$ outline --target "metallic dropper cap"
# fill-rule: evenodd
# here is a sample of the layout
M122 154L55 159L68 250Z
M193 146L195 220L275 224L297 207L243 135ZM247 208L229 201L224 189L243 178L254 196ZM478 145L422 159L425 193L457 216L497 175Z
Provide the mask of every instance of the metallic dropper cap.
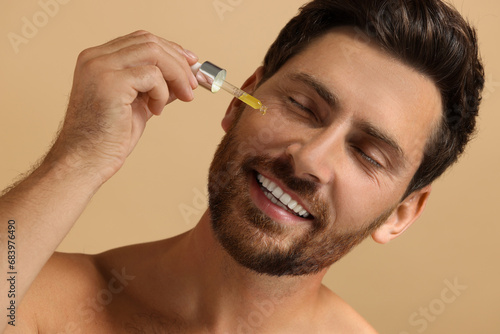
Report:
M198 81L200 85L215 93L219 91L226 77L226 70L219 67L208 61L206 61L200 66L199 63L193 66L193 72L199 65L199 70L196 74Z

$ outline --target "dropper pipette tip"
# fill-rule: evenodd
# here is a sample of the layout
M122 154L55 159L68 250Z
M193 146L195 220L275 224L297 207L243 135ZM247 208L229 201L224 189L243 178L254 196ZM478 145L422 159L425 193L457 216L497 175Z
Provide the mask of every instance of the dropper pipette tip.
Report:
M263 105L260 107L260 110L263 116L264 115L265 115L267 111L267 106Z

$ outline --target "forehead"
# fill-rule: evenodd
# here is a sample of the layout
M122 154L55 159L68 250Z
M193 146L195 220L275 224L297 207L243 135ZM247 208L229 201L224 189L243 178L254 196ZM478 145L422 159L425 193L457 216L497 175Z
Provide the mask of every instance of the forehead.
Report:
M370 39L351 28L343 28L334 29L311 43L306 49L291 59L280 69L279 74L288 76L292 73L304 73L315 78L331 91L335 97L337 105L335 112L339 113L339 117L355 122L367 122L383 129L394 137L403 149L410 162L419 165L425 145L433 130L440 122L442 110L440 92L431 79L384 52Z

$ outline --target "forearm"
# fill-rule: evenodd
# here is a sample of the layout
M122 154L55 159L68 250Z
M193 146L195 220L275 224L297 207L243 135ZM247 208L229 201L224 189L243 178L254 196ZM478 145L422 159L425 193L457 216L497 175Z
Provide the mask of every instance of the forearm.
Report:
M72 227L94 194L103 182L96 177L96 173L90 173L80 164L75 160L67 158L60 161L45 161L27 177L0 198L0 251L1 261L0 306L5 310L10 304L13 299L17 309L22 298L43 266ZM0 333L9 319L4 316L0 324ZM7 278L15 276L15 290ZM6 274L12 271L16 274Z

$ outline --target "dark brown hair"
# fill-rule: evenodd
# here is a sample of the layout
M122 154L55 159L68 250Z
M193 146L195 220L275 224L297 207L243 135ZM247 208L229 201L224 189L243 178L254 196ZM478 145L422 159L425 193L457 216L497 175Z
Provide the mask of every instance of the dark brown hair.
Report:
M423 160L410 183L403 198L431 183L459 158L474 131L484 82L484 73L478 50L478 46L475 31L452 6L438 0L315 0L303 6L298 14L283 29L265 56L263 82L277 72L286 61L306 48L312 41L335 27L344 26L351 26L360 31L367 40L375 42L389 54L431 78L440 90L443 103L443 112L441 124L426 144Z

